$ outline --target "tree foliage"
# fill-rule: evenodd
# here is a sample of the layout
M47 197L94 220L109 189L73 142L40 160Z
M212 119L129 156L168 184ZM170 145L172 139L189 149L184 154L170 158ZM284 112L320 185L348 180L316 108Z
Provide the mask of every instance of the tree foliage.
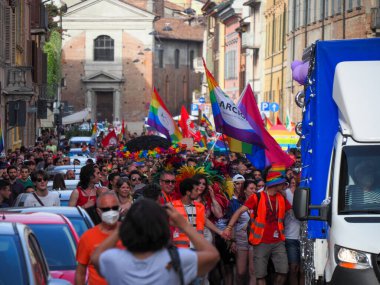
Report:
M58 30L53 30L50 34L49 41L45 43L44 47L44 51L47 55L47 82L48 86L47 93L49 98L55 98L57 88L61 81L61 50L62 42L61 35Z

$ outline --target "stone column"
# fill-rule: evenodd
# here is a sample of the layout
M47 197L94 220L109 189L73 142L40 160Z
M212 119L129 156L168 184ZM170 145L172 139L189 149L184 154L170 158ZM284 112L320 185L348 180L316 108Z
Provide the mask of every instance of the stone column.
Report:
M120 91L119 89L115 89L114 91L113 102L113 120L116 120L117 117L121 122L122 120L122 118L120 116L120 110L121 106L120 97Z
M96 111L95 104L93 96L93 91L91 89L87 89L86 93L85 104L86 108L89 108L91 111L91 120L94 122L96 119Z

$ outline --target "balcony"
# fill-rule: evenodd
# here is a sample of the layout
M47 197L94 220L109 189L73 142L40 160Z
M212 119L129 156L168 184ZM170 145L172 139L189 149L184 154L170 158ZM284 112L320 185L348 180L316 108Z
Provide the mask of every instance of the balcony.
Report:
M34 94L33 86L31 78L31 67L23 66L19 66L17 67L11 67L7 68L7 72L6 85L3 91L7 96L10 101L19 100L29 100Z
M241 41L241 45L243 49L259 49L260 47L259 41L255 40L254 35L253 35L250 33L245 32L243 33L242 34Z

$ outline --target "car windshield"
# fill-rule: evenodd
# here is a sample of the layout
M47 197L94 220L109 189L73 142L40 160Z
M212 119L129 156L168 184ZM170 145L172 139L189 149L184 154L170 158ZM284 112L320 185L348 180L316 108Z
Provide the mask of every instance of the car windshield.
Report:
M29 224L29 226L33 231L37 237L44 252L50 270L75 270L76 266L76 244L67 224Z
M0 267L0 284L4 285L23 284L28 284L27 279L25 266L25 262L18 238L14 236L9 236L5 235L0 237L0 256L2 261L8 261Z
M83 233L89 229L84 219L83 218L73 217L69 217L69 219L73 225L79 237L81 237Z
M347 146L343 148L341 164L339 189L340 193L339 198L339 214L355 214L359 213L368 214L380 214L380 146L370 145L364 146Z

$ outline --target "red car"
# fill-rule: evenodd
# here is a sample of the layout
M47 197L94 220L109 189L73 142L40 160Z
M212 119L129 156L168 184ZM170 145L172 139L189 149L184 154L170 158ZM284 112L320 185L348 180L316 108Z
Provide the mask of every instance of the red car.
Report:
M5 222L17 222L25 224L29 226L35 234L44 252L51 274L53 278L65 279L74 284L76 265L76 252L79 238L72 224L66 216L48 213L34 213L20 214L8 212L2 212L0 221Z

